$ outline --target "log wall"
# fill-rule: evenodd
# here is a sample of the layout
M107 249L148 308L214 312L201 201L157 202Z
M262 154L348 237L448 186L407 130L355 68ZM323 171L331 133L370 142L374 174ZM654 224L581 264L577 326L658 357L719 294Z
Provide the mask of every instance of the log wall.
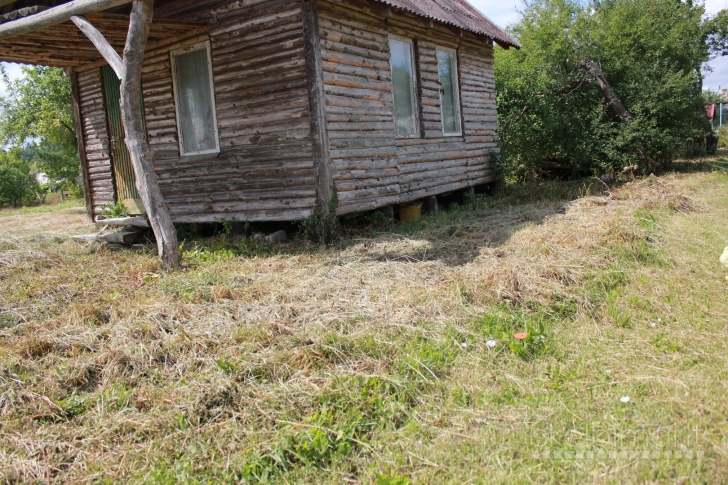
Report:
M253 0L231 2L215 10L209 33L173 42L149 52L144 64L143 85L150 146L156 153L155 166L158 172L161 188L176 223L218 220L296 220L310 215L315 199L313 154L307 89L300 1L285 2ZM217 157L180 159L169 52L201 41L210 39L221 152Z
M114 180L109 152L109 139L102 79L100 68L89 71L75 74L78 88L78 101L80 117L80 125L82 129L83 145L85 152L85 160L87 164L88 182L91 193L86 196L90 199L88 206L96 214L100 213L102 205L114 204Z
M341 214L368 210L386 205L402 203L492 181L495 177L489 166L490 150L497 150L497 125L493 68L493 47L465 31L461 37L443 25L402 12L394 12L389 18L381 17L371 4L354 0L335 2L321 0L318 4L325 98L330 151ZM418 138L395 138L388 38L389 34L415 39L415 54L419 80L418 92L421 132ZM442 132L436 46L457 48L463 136L443 136Z
M150 46L145 57L142 78L146 122L150 147L155 154L155 165L161 189L175 222L247 221L264 220L297 220L308 216L314 207L316 195L309 101L306 79L301 1L250 0L227 2L215 9L208 29L194 31ZM220 155L180 156L170 55L173 50L210 40L220 147ZM194 4L190 2L190 9L185 11L186 18L195 18ZM87 75L97 76L98 68L94 67Z
M150 45L144 62L142 83L148 132L160 185L175 222L297 220L309 216L317 200L315 163L322 158L312 127L312 119L326 127L325 158L330 158L330 167L339 202L338 213L347 214L405 202L489 182L495 178L489 164L489 151L497 149L495 92L493 74L493 47L468 32L457 33L445 26L401 11L382 18L375 4L365 0L317 1L315 9L320 47L320 92L314 101L323 96L322 119L312 116L310 51L308 68L302 14L303 0L248 0L195 2L183 0L184 10L159 11L160 16L210 21L209 26ZM180 158L171 68L170 51L210 39L221 154ZM78 83L94 209L113 200L113 186L99 67L78 68ZM395 138L388 38L389 34L415 39L421 133L417 138ZM457 48L463 136L442 136L436 46Z

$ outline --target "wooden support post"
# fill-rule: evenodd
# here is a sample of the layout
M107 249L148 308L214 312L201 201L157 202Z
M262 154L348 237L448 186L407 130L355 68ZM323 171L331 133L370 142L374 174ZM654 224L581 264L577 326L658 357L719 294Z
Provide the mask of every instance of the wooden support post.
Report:
M248 228L249 227L246 223L242 222L230 222L231 231L230 236L247 236Z
M130 154L136 178L136 185L145 207L156 238L162 265L165 270L174 270L180 267L180 255L176 233L167 204L162 195L153 163L153 158L150 150L142 117L141 94L141 75L146 44L152 20L154 0L134 0L130 17L130 26L123 56L123 76L120 81L122 121L126 131L125 141Z
M126 133L125 141L129 152L136 180L136 185L145 207L148 218L156 238L162 265L165 270L173 270L179 268L180 256L176 233L168 207L161 193L153 163L153 158L148 144L142 115L141 96L141 73L145 50L153 14L153 0L134 0L130 17L130 23L122 61L102 34L85 19L75 16L73 20L90 39L119 76L120 80L122 122Z
M424 199L423 204L423 211L428 214L439 214L439 208L437 198L436 196L431 196Z
M333 172L330 155L326 113L324 103L323 72L316 0L307 0L303 2L302 12L305 46L305 55L311 126L311 130L313 137L313 151L317 192L317 203L324 216L328 214L334 195L335 188L333 180Z

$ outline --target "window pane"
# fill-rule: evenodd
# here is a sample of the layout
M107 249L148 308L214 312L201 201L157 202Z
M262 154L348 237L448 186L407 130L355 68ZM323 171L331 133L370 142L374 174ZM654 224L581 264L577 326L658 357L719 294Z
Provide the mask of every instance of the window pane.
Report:
M391 64L394 101L394 107L395 129L397 134L413 134L417 132L416 125L414 85L414 78L412 66L412 54L411 45L408 43L390 39Z
M460 133L460 122L458 92L455 55L453 52L441 51L437 51L439 75L441 86L441 98L442 108L443 130L446 134Z
M176 55L175 59L177 80L177 88L180 132L184 154L217 150L217 145L214 122L214 107L211 89L210 74L208 64L208 53L207 48L197 50Z

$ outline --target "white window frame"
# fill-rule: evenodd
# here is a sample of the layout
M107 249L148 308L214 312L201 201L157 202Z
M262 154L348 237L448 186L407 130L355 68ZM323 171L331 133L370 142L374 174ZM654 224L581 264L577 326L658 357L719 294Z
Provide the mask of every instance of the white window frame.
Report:
M195 44L179 49L170 52L170 58L172 71L176 118L178 135L179 148L181 156L188 156L208 154L220 154L220 142L219 138L215 92L212 65L211 46L210 41L205 41L200 43ZM176 62L176 56L182 54L203 49L207 50L207 59L210 83L209 87L211 96L213 121L215 141L215 148L206 150L202 150L191 152L185 152L181 125L181 117L179 100L181 99L178 89L178 78Z
M457 137L462 136L463 130L463 125L459 78L459 67L457 49L436 45L436 61L438 65L438 82L441 86L439 91L441 118L441 125L443 137ZM459 122L460 129L459 132L445 133L443 106L443 98L442 100L443 91L439 76L439 60L437 57L437 51L449 52L453 54L455 66L454 75L455 73L455 83L457 115Z
M392 58L390 50L390 71L393 106L393 121L395 121L395 138L420 138L421 134L420 119L420 111L418 91L418 75L415 57L414 41L410 38L389 34L387 43L389 49L389 39L394 40L409 44L410 48L412 69L412 80L413 84L412 89L414 116L415 114L415 132L410 134L400 134L396 133L395 107L394 105L395 101Z

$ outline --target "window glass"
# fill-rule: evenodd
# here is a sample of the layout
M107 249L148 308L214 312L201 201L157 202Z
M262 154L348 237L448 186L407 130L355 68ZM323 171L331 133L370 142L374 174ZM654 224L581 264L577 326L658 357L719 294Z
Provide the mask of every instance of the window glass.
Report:
M180 143L182 154L192 154L218 151L215 109L210 72L208 47L204 46L198 49L173 55L175 72L179 132L181 139Z
M415 94L414 89L414 78L412 57L412 44L390 38L389 43L390 47L394 105L395 132L400 135L409 135L417 133Z
M441 88L441 103L443 130L444 134L461 134L457 73L456 57L454 52L441 50L437 49L439 77Z

